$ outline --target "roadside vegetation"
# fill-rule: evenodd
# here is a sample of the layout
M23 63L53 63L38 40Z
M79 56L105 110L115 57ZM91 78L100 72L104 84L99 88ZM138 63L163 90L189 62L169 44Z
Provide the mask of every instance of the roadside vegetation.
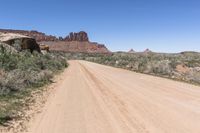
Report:
M192 52L184 52L175 54L159 53L148 52L144 53L131 53L119 52L107 54L100 54L78 53L73 53L53 52L45 54L45 55L37 53L38 52L32 54L26 51L18 53L0 48L0 125L6 125L6 123L14 118L18 117L17 113L26 105L32 91L37 90L43 86L51 82L53 75L67 67L66 59L73 59L84 60L97 63L111 66L125 69L141 73L149 74L172 79L200 85L200 53Z
M36 90L41 87L47 84L52 82L51 80L55 74L61 71L66 67L69 65L66 63L66 59L62 56L57 54L49 53L45 54L45 55L35 52L31 54L29 51L20 52L20 53L15 52L11 52L1 45L0 50L0 125L2 125L6 126L6 122L15 118L19 117L18 114L27 103L26 99L30 96L33 90Z
M137 72L142 73L163 77L195 84L200 85L200 53L194 52L185 52L174 54L161 53L145 52L139 53L135 53L115 52L117 53L107 54L88 54L80 53L76 54L74 53L70 53L66 54L69 59L78 59L85 60L115 67L126 69Z

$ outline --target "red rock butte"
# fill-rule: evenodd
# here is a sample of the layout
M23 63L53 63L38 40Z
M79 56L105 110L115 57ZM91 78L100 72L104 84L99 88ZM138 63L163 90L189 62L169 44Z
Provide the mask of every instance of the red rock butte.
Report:
M31 31L20 30L4 29L0 29L0 32L7 33L15 33L23 35L29 36L36 39L36 41L40 43L40 44L44 44L49 45L50 49L50 51L56 51L69 52L73 52L92 53L110 53L110 52L106 47L104 44L100 44L95 42L90 42L89 39L87 32L81 31L77 33L75 32L71 32L70 34L63 38L64 37L58 37L51 35L47 35L44 33L33 30Z

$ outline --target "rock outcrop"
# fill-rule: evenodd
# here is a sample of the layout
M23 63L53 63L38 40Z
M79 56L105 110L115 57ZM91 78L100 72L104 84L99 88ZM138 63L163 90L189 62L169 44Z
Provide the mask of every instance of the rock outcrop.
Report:
M19 52L13 47L5 43L0 42L0 51L3 52L5 51L12 54L14 53L15 54Z
M2 42L14 48L18 51L27 50L28 48L31 52L31 54L34 50L35 51L41 52L40 49L39 45L34 38L28 37L30 36L25 36L20 34L10 33L1 33L0 31L0 42Z
M49 45L50 49L50 51L54 51L69 52L73 52L90 53L110 53L110 52L106 47L105 45L96 43L89 42L85 41L86 42L74 41L57 41L55 42L41 42L44 44Z
M44 45L49 45L50 52L51 51L55 51L72 52L76 52L95 53L110 53L110 52L106 47L104 44L99 44L95 42L90 42L89 39L87 32L81 31L77 33L76 32L72 32L67 36L65 38L61 37L56 37L51 35L47 35L44 33L36 31L15 30L5 29L0 29L0 32L7 33L17 33L23 35L28 36L32 38L36 39L37 42Z
M87 33L83 31L76 33L71 32L69 35L64 38L64 41L76 41L85 42L89 42L89 39Z
M127 52L130 53L134 53L136 52L132 49L131 49Z
M47 35L44 33L36 31L32 31L18 30L4 29L0 29L0 32L5 33L12 33L19 34L31 37L32 38L37 39L35 40L39 42L44 41L54 41L58 40L55 36L49 35Z
M152 51L148 49L146 49L146 51L145 49L143 53L151 53Z

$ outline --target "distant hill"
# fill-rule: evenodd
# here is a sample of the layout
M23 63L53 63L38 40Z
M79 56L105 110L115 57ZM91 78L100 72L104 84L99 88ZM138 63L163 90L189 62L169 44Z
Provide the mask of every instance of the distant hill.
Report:
M110 52L106 47L104 44L100 44L95 42L90 42L89 39L88 35L86 32L82 31L78 32L79 33L72 32L68 35L65 37L58 37L51 35L47 35L44 33L33 30L32 31L20 30L4 29L0 29L0 32L7 33L15 33L23 35L29 36L36 39L37 42L44 44L48 44L50 47L50 51L54 51L71 52L76 52L95 53L110 53Z
M143 51L145 52L143 53L148 53L153 52L151 50L147 49Z
M127 52L130 53L134 53L136 52L132 49L131 49Z

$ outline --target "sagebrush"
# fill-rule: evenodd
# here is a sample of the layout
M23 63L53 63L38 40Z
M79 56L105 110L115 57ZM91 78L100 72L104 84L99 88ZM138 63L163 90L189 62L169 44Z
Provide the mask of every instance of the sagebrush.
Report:
M32 91L38 89L36 90L40 91L39 88L44 85L50 83L53 76L53 75L62 70L66 67L68 66L66 59L66 58L58 54L48 53L44 55L36 52L31 54L29 51L20 52L20 53L9 51L8 51L2 47L0 49L0 125L6 125L7 121L11 120L14 118L20 117L18 112L22 111L22 108L27 105L27 100L31 95Z

